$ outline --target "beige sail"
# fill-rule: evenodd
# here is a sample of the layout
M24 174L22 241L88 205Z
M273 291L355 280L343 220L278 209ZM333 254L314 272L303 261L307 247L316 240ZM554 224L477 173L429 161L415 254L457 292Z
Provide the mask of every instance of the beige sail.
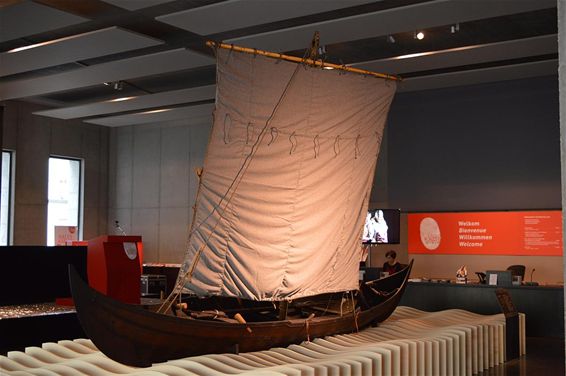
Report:
M217 50L217 93L213 127L204 165L189 245L180 275L186 277L185 287L196 294L233 296L256 300L285 300L325 293L356 289L358 284L358 268L361 252L360 239L384 126L396 86L395 82L374 77L323 69L227 50Z

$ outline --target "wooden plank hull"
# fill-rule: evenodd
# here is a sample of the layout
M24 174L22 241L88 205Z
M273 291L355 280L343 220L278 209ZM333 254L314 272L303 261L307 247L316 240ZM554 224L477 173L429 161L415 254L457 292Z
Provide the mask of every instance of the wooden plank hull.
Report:
M85 332L98 348L109 357L121 363L136 366L148 366L154 363L185 357L213 353L246 352L284 346L310 339L336 334L349 333L387 319L398 305L405 287L412 266L412 262L407 268L385 279L374 282L372 288L392 292L387 298L377 299L378 303L363 310L341 316L315 317L311 319L298 319L241 324L181 318L155 313L144 309L139 306L122 303L114 300L90 288L74 271L70 271L71 287L78 316Z

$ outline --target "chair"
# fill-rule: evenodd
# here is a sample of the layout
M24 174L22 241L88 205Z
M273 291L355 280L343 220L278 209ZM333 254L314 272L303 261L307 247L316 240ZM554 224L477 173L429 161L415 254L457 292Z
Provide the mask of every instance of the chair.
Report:
M512 277L516 276L520 276L523 281L524 279L526 267L523 265L512 265L507 268L508 271L511 271Z

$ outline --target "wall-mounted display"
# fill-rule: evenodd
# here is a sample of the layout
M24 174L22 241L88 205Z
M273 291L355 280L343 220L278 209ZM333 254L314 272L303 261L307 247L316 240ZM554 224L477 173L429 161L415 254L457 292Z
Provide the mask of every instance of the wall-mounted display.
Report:
M371 209L367 214L362 237L362 243L367 244L399 244L400 240L400 209Z
M408 214L408 252L419 254L465 254L562 256L562 215L560 210L549 210L545 211L508 211L486 212L450 212L414 213Z

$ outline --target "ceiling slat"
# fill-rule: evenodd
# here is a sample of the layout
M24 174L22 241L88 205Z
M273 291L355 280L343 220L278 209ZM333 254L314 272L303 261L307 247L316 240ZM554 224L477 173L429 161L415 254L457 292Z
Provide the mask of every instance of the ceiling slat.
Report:
M64 38L59 41L16 52L6 52L0 54L0 76L4 76L43 68L87 59L161 44L161 41L115 27L107 28Z
M88 21L88 19L64 12L36 3L29 1L25 1L0 8L0 42L11 40L53 30Z
M135 10L153 6L165 3L172 1L173 0L102 0L105 2L126 9L131 10Z
M204 104L202 105L174 108L166 110L141 112L139 113L115 116L91 119L86 121L88 123L112 127L129 125L153 123L183 119L191 120L189 119L199 119L205 117L211 117L214 106L213 104Z
M353 67L391 74L401 74L407 72L414 72L475 64L493 61L500 61L525 57L551 54L556 53L558 43L557 34L481 45L474 45L440 51L433 51L417 54L403 58L398 57L352 64Z
M105 63L57 74L24 80L17 80L0 84L0 100L13 99L34 96L101 84L105 82L123 80L153 75L214 64L215 60L208 56L189 51L185 49L178 49Z
M483 83L502 81L545 76L555 75L558 70L558 59L545 61L487 68L467 71L446 73L442 74L410 78L403 81L399 87L398 92L406 92L424 90L445 88L459 86L471 85Z
M214 99L216 89L215 85L209 85L200 87L172 91L146 95L132 98L127 100L111 100L76 106L55 109L35 112L34 114L44 116L62 119L74 119L114 113L139 110L141 109L175 105L206 100Z
M363 4L372 2L372 0L312 0L306 1L286 0L253 1L245 0L230 0L157 17L157 20L183 29L203 35L209 35L231 30L289 19Z
M252 48L264 49L277 52L291 51L308 47L315 31L319 31L321 45L350 41L379 36L451 24L457 22L463 22L475 20L487 17L494 17L553 7L557 4L555 0L524 1L479 1L437 0L396 8L316 23L253 35L230 39L225 42Z

